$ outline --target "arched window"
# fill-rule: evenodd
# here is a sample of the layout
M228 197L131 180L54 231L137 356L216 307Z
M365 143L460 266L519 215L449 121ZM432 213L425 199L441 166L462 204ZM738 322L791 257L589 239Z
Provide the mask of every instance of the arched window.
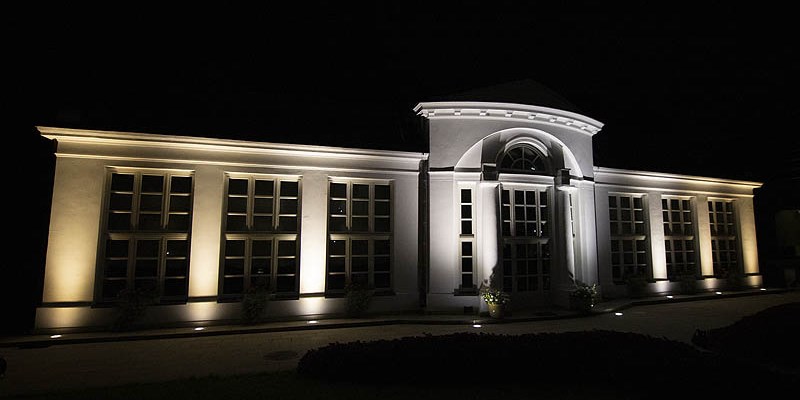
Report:
M522 173L543 173L548 172L544 157L540 152L530 145L520 145L511 148L504 154L499 165L500 171Z

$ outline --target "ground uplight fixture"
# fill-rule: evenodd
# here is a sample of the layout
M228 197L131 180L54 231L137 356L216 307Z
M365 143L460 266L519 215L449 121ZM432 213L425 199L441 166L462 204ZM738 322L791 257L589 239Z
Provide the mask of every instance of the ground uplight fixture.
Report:
M61 338L63 336L59 334L53 334L55 335L51 335L50 338L53 339Z
M723 293L719 291L718 291L714 293L718 294L716 295L720 295Z
M316 324L319 322L316 320L311 320L306 323L310 324Z
M472 327L475 328L480 328L483 326L480 324L473 324Z
M197 327L193 329L195 330L193 331L202 331L206 328L202 327Z
M624 314L621 312L615 312L615 316L621 316Z
M760 291L766 291L766 289L764 288L760 288Z
M671 299L673 299L673 296L671 295L667 295L666 298Z

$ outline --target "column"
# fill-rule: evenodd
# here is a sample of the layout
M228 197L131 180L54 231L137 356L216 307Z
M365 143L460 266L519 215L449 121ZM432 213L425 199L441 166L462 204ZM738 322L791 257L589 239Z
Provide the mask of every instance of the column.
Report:
M570 205L570 195L575 189L571 187L556 187L557 200L559 209L560 219L558 222L562 233L559 239L562 243L564 266L571 281L576 280L575 269L575 260L574 245L572 213Z
M703 194L698 194L695 198L695 205L694 210L697 222L696 230L698 249L698 260L700 267L700 272L703 277L710 277L714 275L712 250L710 228L710 223L708 209L708 196Z
M225 196L224 189L224 173L218 166L198 165L195 171L194 182L190 260L189 275L189 299L199 300L199 298L217 297L220 259L220 251L223 201Z
M662 207L661 200L661 193L650 190L647 194L648 219L650 232L649 233L651 249L653 279L658 280L667 280L667 273L665 249Z
M323 295L325 288L327 236L327 217L328 177L324 172L310 171L304 173L301 184L302 190L301 202L302 218L300 222L300 248L301 252L300 259L300 295L318 294Z
M752 197L738 198L734 203L734 209L738 232L741 245L741 264L745 274L759 274L755 221L754 220L754 210Z
M478 287L484 280L488 280L496 287L501 287L503 274L499 248L501 247L499 211L499 182L482 182L477 185L478 213L478 221L476 243L480 260L478 273L475 275L481 280L475 283Z
M64 158L58 158L55 171L47 252L42 303L73 302L92 302L95 280L99 233L105 186L105 168L102 161Z

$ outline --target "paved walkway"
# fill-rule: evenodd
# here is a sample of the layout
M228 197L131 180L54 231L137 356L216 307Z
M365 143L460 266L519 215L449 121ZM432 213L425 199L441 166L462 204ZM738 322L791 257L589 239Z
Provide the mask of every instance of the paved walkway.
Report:
M0 338L0 354L9 362L6 377L0 381L0 395L28 394L141 382L152 382L201 376L253 373L295 368L300 357L308 350L336 342L363 341L429 334L439 335L465 331L508 334L575 331L597 329L635 332L689 343L695 330L726 326L743 317L775 305L800 301L800 291L783 291L767 290L718 295L710 294L643 299L631 302L627 300L600 303L592 315L583 318L564 310L555 310L551 313L531 314L518 313L504 320L476 319L461 315L423 315L379 316L362 319L343 319L321 320L311 324L306 321L271 323L252 326L218 326L196 331L192 328L153 330L130 333L94 333L72 334L53 339L45 335Z

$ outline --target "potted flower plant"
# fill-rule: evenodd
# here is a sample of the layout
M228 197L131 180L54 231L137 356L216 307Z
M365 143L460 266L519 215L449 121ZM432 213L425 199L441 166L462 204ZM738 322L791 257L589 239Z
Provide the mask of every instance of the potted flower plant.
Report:
M575 287L569 292L570 304L570 309L578 311L582 313L589 313L593 307L598 293L596 284L588 284L578 280L575 280Z
M505 292L500 289L486 285L482 285L480 289L480 295L487 304L489 309L489 313L492 318L497 318L499 319L504 317L506 305L510 302L510 296Z

